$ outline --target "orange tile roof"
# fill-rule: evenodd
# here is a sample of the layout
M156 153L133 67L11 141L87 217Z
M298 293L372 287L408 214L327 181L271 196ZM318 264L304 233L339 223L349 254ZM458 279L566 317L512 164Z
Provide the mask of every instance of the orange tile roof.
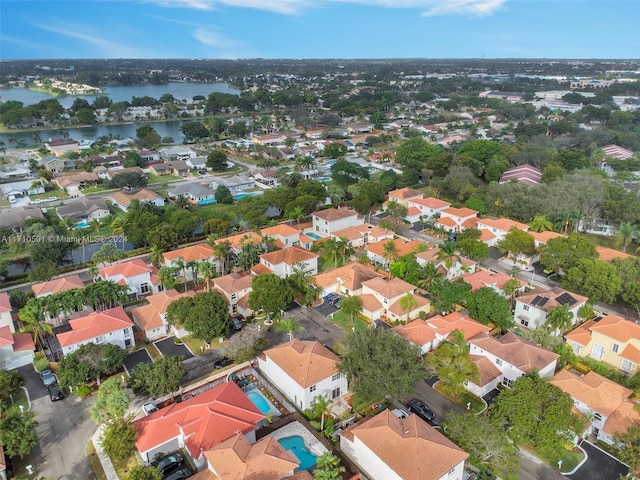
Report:
M480 231L480 235L479 240L483 242L485 242L493 239L497 236L490 231L491 230L485 229L481 229Z
M472 273L466 273L460 276L460 278L470 285L474 292L480 288L494 286L499 289L502 289L507 282L514 278L506 274L499 272L493 272L486 270L479 270ZM516 279L521 287L525 286L527 282L517 279Z
M428 324L426 320L416 319L404 325L399 325L392 328L393 331L404 337L411 342L419 346L425 345L435 340L435 330Z
M215 256L212 247L205 243L201 243L163 253L162 255L165 261L173 261L181 258L184 263L195 261L201 262L210 259Z
M491 328L480 323L468 316L460 312L451 312L445 316L437 315L428 319L427 322L433 327L439 336L447 337L455 331L461 331L464 335L465 340L467 341L481 333L488 333L491 329Z
M387 240L387 239L377 242L371 243L366 245L366 250L376 255L384 256L384 245L390 241L394 242L399 258L405 255L414 253L417 248L421 245L425 245L423 241L417 240L406 240L402 238L397 238L392 240Z
M253 278L251 275L241 275L235 272L233 273L213 279L214 286L224 292L230 294L236 293L251 287Z
M370 238L373 237L389 236L393 239L393 231L388 229L366 224L356 225L345 229L337 230L330 235L339 239L343 237L350 241L363 238L365 234L368 234Z
M234 249L239 250L247 243L251 242L255 244L259 244L262 243L262 237L258 234L252 231L247 232L228 237L218 239L213 242L216 245L225 242L229 242Z
M589 342L591 338L591 333L590 328L595 324L593 320L590 320L578 326L573 330L565 334L565 339L573 342L583 346L586 346Z
M265 417L234 382L226 382L180 403L172 404L134 422L137 434L136 446L139 452L146 452L160 446L182 434L186 448L194 458L198 458L203 450L208 450L239 433L246 434L256 429L257 425Z
M440 224L447 227L455 227L458 225L457 224L453 218L449 217L441 217L436 220L436 223Z
M78 274L73 274L71 275L54 279L49 281L33 284L31 288L36 298L46 295L59 293L74 289L81 289L86 286Z
M388 194L389 198L401 199L405 199L417 197L422 197L423 193L417 190L407 187L391 191Z
M373 453L403 480L430 480L442 478L453 468L466 460L469 455L448 439L414 414L404 419L398 418L387 409L376 416L368 417L343 431L339 434L352 442L356 436L361 444ZM364 469L369 466L363 465Z
M484 387L494 380L500 377L502 373L487 357L478 355L470 355L470 358L473 364L478 368L479 376L479 380L474 383L480 387Z
M429 245L429 249L416 254L416 257L431 263L438 263L437 255L439 251L440 253L440 248L436 246Z
M323 220L329 221L333 221L354 216L357 216L357 212L354 210L350 210L346 208L341 208L337 209L334 208L315 212L312 215L317 217Z
M610 262L616 258L626 259L631 257L631 255L625 253L617 250L600 246L596 246L596 250L598 253L600 259L606 262Z
M559 287L555 287L549 290L546 290L540 287L537 287L523 295L517 296L517 301L522 303L531 305L535 308L547 311L562 304L557 299L566 294L570 295L576 302L570 306L571 309L575 308L581 304L586 302L588 298L575 293L567 291ZM547 302L543 306L531 304L533 303L537 297L548 298Z
M91 340L97 337L108 333L125 329L134 325L127 315L123 308L119 306L108 310L93 312L83 317L70 321L71 331L58 334L56 336L61 346L63 347Z
M523 231L528 231L529 227L528 225L509 219L504 218L494 219L486 218L482 218L478 223L507 232L513 228L516 228Z
M476 216L478 212L472 209L464 207L460 208L453 207L449 207L442 211L442 213L452 216L463 218L471 216Z
M262 235L267 235L271 237L286 237L295 235L299 235L301 232L296 228L284 223L282 223L275 226L265 228L261 229Z
M339 357L332 352L317 341L305 342L295 339L264 351L264 356L271 360L277 365L299 385L306 388L316 384L321 381L338 373L337 364L340 360Z
M435 209L441 209L450 207L450 203L444 201L433 197L413 199L410 201L428 208Z
M414 292L416 287L401 279L397 278L393 278L389 280L386 280L382 278L375 278L362 283L363 285L387 299L393 299L408 292Z
M626 359L636 364L640 364L640 350L633 345L629 343L625 348L620 354L621 357Z
M261 263L258 263L251 268L251 272L256 275L263 274L272 274L273 270Z
M615 411L608 417L603 428L604 432L612 436L619 433L624 433L632 426L640 426L640 411L638 411L636 402L626 401L619 405Z
M112 265L100 269L99 274L105 279L120 275L125 278L128 278L147 273L151 274L155 269L140 259L135 259L119 264Z
M381 309L382 305L373 294L362 294L358 296L361 300L363 310L370 312L375 312Z
M35 346L33 340L32 334L19 334L15 333L12 334L13 338L13 352L26 351L35 351Z
M483 350L488 352L507 362L526 373L535 370L541 370L559 358L559 355L520 337L511 332L509 332L499 338L495 338L487 333L483 333L471 339L469 343L475 345Z
M407 216L411 216L420 215L422 214L422 212L419 208L414 206L410 206L407 210Z
M590 328L591 331L595 331L621 342L626 342L633 338L634 339L640 340L640 324L636 323L613 314L608 314L599 321L593 324Z
M397 316L404 316L408 313L415 312L416 310L423 309L423 307L430 305L429 300L424 297L420 295L412 295L417 305L409 311L402 309L401 304L402 298L399 299L392 303L388 310L393 313Z
M528 233L533 236L536 243L545 244L551 239L562 237L566 236L553 231L535 232L530 230Z
M193 297L196 292L190 291L180 293L174 289L166 291L146 297L150 304L132 308L131 313L134 318L143 330L151 330L160 327L165 324L162 318L165 313L170 303L184 297Z
M267 253L260 255L260 258L273 265L277 265L281 263L289 265L313 259L320 256L299 246L294 246L292 247Z
M479 220L477 217L473 217L467 219L463 221L461 225L464 229L473 228L477 228L477 224Z
M0 292L0 313L3 312L7 312L12 310L12 308L10 302L9 295L5 292Z
M271 437L264 438L251 445L243 434L239 434L215 446L204 453L210 468L215 472L220 480L279 480L299 466L299 460L291 453L283 448L275 438Z
M315 242L317 240L304 234L300 234L299 240L301 244L311 244Z
M362 287L362 282L378 277L384 277L384 274L377 272L373 269L355 262L344 265L343 266L325 271L314 276L315 281L318 286L325 288L340 282L343 287L351 291L358 290Z
M592 371L583 376L564 370L560 370L549 383L553 384L567 393L573 398L588 406L593 410L605 416L609 416L613 411L633 393L633 390L626 388L599 375Z
M3 326L5 327L0 327L0 347L8 346L9 345L13 345L14 341L11 330L9 326Z

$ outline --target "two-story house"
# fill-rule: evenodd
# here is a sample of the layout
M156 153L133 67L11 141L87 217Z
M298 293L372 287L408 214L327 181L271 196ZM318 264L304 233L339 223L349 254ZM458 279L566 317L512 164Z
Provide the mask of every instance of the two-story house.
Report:
M0 292L0 368L10 370L33 363L35 346L31 334L25 334L15 333L15 328L11 314L12 308L10 303L8 294L5 292Z
M471 360L478 367L480 378L478 385L468 380L464 386L473 393L481 397L497 387L499 382L508 387L521 376L536 371L541 378L551 378L555 371L558 355L534 343L524 339L511 332L496 338L487 333L482 333L469 340Z
M315 283L323 289L322 296L337 292L344 295L359 295L362 291L362 283L370 279L384 277L384 274L376 271L373 268L354 262L342 266L322 272L314 276Z
M390 240L394 238L394 232L391 230L367 224L363 224L336 231L330 235L337 240L346 239L351 247L358 248L369 244L370 243L376 243L386 240Z
M188 297L192 297L196 294L192 291L188 291L180 293L172 289L152 295L146 297L148 304L132 308L131 313L134 321L139 328L145 332L146 339L152 341L167 335L168 331L168 323L166 319L166 314L168 306L173 302L181 298ZM182 329L178 326L173 327L177 332L176 336L180 337L189 333L185 331L184 335L180 335Z
M402 419L396 416L387 409L377 415L367 417L340 432L340 449L370 480L460 480L464 478L465 463L469 455L438 431L414 414Z
M475 227L478 212L472 209L464 207L463 208L449 207L444 209L440 210L440 216L436 221L436 225L448 232L458 232L470 227Z
M578 310L588 301L588 298L572 292L569 292L559 287L555 287L549 290L544 289L540 287L537 287L527 293L516 298L514 316L517 323L526 328L533 329L543 326L546 322L547 316L550 310L561 305L567 305L572 316L572 325L575 325L579 320Z
M431 219L438 215L440 215L442 211L451 207L449 203L433 197L426 198L416 198L408 201L408 207L406 219L413 223L418 222L422 216L422 218Z
M408 207L410 201L423 198L424 194L417 190L410 188L407 187L391 191L388 194L388 202L396 202L401 205Z
M399 258L409 254L413 254L417 250L426 244L419 240L409 240L402 238L396 238L391 240L384 240L373 243L369 243L365 245L365 251L371 263L375 265L378 265L384 268L388 268L391 262ZM386 246L389 242L393 243L393 247L390 249ZM394 259L389 256L389 251L394 252Z
M493 235L484 242L489 246L495 246L498 242L502 241L512 228L515 228L528 233L529 226L519 222L504 218L495 219L483 218L478 220L477 227L480 231L487 230Z
M200 243L166 252L162 254L163 260L163 265L173 268L177 268L178 261L182 261L185 266L184 271L178 272L179 275L185 275L185 280L192 281L197 275L197 271L186 267L187 263L194 262L200 263L206 261L214 264L218 263L212 247L205 243Z
M465 273L460 276L461 279L471 286L471 291L474 292L481 288L487 287L492 289L504 297L508 296L504 289L505 285L512 280L516 280L518 287L514 293L519 293L524 292L527 283L524 281L503 273L480 269L474 272Z
M614 435L624 433L633 425L640 425L640 412L632 398L633 391L591 371L584 375L562 369L548 382L558 387L572 397L576 409L585 415L589 422L584 435L593 435L596 439L614 446Z
M282 223L274 226L261 229L262 236L263 235L274 239L276 244L279 248L284 249L293 246L300 245L300 240L301 232L292 226Z
M329 209L316 212L312 214L312 227L314 234L325 237L337 231L363 224L364 220L359 217L356 211L345 208L340 208L336 209Z
M273 273L283 278L285 278L294 273L296 269L300 269L306 272L310 275L315 275L318 271L318 255L299 246L292 246L292 247L267 253L260 255L260 263L252 268L251 272L255 274L268 273Z
M213 279L213 287L221 293L229 305L229 313L233 316L241 315L246 318L253 313L248 303L249 294L252 290L252 281L254 277L251 275L243 275L233 272L233 273Z
M368 317L373 321L380 319L387 319L390 321L401 321L409 320L416 317L422 312L428 314L430 310L430 303L428 299L419 294L415 293L416 287L401 279L395 278L388 280L381 278L375 278L362 283L362 292L359 296L362 302L362 313ZM408 309L403 308L402 298L410 294L414 303L410 303Z
M439 247L431 245L427 245L428 249L420 252L416 253L415 257L417 262L423 266L428 263L434 264L439 272L450 281L464 273L471 273L476 271L477 263L469 258L461 256L456 256L449 258L445 261L441 256Z
M85 285L81 278L78 274L72 274L66 276L43 282L32 284L31 289L35 297L36 298L40 298L74 289L81 289L85 287Z
M99 277L104 280L109 280L128 287L128 295L133 298L160 292L162 288L158 277L156 268L146 264L142 259L135 259L120 264L110 265L99 270Z
M324 396L329 400L334 402L341 398L348 391L347 378L338 371L339 357L317 341L302 341L297 338L264 351L258 358L258 365L260 372L266 376L298 409L303 410L311 408L317 396Z
M591 320L584 323L565 335L566 340L576 355L581 356L588 356L596 360L601 361L632 375L640 369L640 325L616 315L609 314L604 317Z
M76 350L81 346L89 343L100 344L106 343L116 345L124 349L133 346L135 342L133 335L133 324L122 307L120 306L108 310L92 312L85 316L70 321L69 324L72 330L62 333L56 335L64 356Z

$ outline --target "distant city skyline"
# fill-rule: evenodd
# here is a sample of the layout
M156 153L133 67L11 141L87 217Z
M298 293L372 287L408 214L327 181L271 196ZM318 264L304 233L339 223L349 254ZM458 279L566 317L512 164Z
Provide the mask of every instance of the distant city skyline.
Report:
M640 58L640 0L297 0L0 0L0 59L117 58L514 58Z

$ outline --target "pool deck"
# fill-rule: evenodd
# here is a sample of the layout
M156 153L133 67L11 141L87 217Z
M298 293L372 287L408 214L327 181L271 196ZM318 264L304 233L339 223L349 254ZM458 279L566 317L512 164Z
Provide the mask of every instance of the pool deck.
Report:
M258 395L266 402L270 409L269 411L263 414L265 415L272 414L277 417L281 416L281 413L273 404L258 388L254 386L254 388L248 389L245 393L248 395L253 392L254 394Z
M266 436L268 437L272 437L277 440L288 437L297 435L303 438L306 446L316 455L319 456L329 451L321 442L317 440L313 434L301 423L299 421L295 421L288 424Z

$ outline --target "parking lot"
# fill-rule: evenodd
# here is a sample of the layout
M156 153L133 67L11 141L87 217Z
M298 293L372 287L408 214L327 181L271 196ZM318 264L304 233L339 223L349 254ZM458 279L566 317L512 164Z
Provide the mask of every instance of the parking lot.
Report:
M316 310L316 311L325 317L329 317L329 315L334 313L339 310L335 305L331 305L331 298L340 298L335 294L330 294L336 296L334 297L326 296L325 298L329 297L329 300L323 298L323 303L313 308Z
M163 340L153 343L158 349L163 356L176 356L180 355L184 357L184 359L192 358L193 354L189 350L184 344L175 344L174 339L176 337L170 337Z

